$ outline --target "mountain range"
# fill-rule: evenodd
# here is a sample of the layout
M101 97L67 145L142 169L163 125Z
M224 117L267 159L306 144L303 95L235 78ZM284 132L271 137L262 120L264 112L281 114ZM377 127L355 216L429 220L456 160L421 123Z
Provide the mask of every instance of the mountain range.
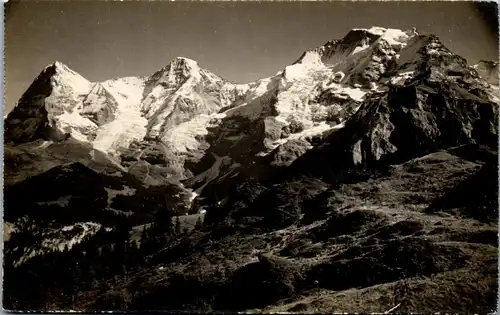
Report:
M20 310L74 309L87 311L109 309L121 310L264 311L359 311L382 312L396 305L399 311L489 312L495 304L498 218L497 166L498 108L500 101L498 62L482 61L474 66L444 46L436 35L378 27L352 30L343 37L307 51L276 75L245 84L236 84L214 74L189 58L178 57L150 76L116 78L101 82L91 82L59 61L45 67L4 120L4 230L5 308ZM14 280L24 276L33 288ZM241 286L255 295L251 302ZM60 267L70 270L55 277Z

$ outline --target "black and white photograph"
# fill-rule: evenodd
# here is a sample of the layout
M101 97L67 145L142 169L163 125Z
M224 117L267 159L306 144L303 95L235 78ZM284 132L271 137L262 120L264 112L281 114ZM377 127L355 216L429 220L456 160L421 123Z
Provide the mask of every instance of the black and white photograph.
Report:
M498 108L500 104L498 4L492 1L88 1L11 0L4 3L2 308L8 312L94 312L279 313L369 313L388 314L429 313L494 314L498 309Z

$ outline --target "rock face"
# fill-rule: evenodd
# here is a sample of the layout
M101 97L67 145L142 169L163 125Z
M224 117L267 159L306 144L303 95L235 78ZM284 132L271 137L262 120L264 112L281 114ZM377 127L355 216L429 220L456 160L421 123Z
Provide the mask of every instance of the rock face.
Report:
M425 36L415 41L421 46L417 51L421 57L402 64L401 68L406 68L410 64L418 70L417 75L401 84L390 85L387 91L372 94L363 102L358 110L346 123L344 128L333 134L322 144L316 147L301 158L294 167L298 169L308 169L318 175L325 172L325 165L332 174L337 170L345 170L356 167L395 163L438 150L469 143L496 145L498 132L498 103L483 91L488 88L475 71L468 67L464 59L451 53L438 43L434 36ZM315 164L321 167L314 171ZM325 161L317 164L318 160Z
M345 128L330 136L328 140L301 157L292 167L303 170L307 173L311 172L316 175L335 176L341 174L337 171L344 171L362 166L367 167L374 167L378 165L386 165L420 156L423 154L467 143L477 143L495 146L498 132L496 122L498 118L498 105L487 100L478 97L455 85L442 86L437 90L425 85L416 84L410 86L393 88L387 95L373 95L346 124Z
M494 85L498 85L499 83L499 79L498 62L481 60L478 64L474 65L473 67L479 74L485 80L490 84Z
M81 116L88 118L99 126L114 120L115 116L114 114L118 106L117 102L111 94L106 90L102 84L96 82L90 92L83 101L83 107L81 111Z
M45 68L23 95L15 108L9 114L5 122L5 142L21 143L41 139L60 139L65 131L65 127L64 123L59 123L59 118L70 120L76 118L71 128L79 133L86 127L90 130L96 129L95 123L78 115L72 116L71 114L90 91L91 87L91 83L78 74L59 62L55 63Z
M272 160L271 165L279 167L282 166L286 167L292 164L293 161L304 154L307 150L311 146L310 143L304 140L299 139L297 140L291 140L279 146L273 151L271 152L270 156Z

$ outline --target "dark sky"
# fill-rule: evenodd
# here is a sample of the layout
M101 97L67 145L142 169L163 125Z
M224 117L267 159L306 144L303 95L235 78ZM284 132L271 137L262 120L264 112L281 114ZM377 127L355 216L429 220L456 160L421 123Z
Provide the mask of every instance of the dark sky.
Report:
M313 48L333 39L342 38L350 29L377 26L405 29L413 28L437 34L446 46L474 63L481 59L498 60L498 23L495 6L479 5L468 2L277 2L207 2L125 1L121 2L105 1L27 1L19 2L11 0L6 6L5 43L6 107L10 108L44 67L58 59L93 82L121 76L148 75L168 64L176 55L196 59L200 65L227 79L242 83L272 75L299 57L304 50Z

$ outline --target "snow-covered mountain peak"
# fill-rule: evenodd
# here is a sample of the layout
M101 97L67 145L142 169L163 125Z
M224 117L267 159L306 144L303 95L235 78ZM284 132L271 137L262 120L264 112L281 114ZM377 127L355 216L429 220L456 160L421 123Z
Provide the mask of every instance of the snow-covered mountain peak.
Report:
M363 31L368 32L372 34L382 36L380 35L384 34L387 29L387 28L376 26L374 26L368 29L364 28L356 28L351 30L354 31Z
M83 135L96 128L95 124L90 120L79 115L78 111L82 108L82 102L92 89L93 84L82 76L61 62L54 62L43 69L21 98L14 109L10 112L6 120L6 139L17 143L35 140L39 138L58 139L62 137L64 133L75 129L74 137L86 139Z
M386 29L381 35L379 40L384 40L392 46L394 46L405 45L412 37L417 35L416 31L404 31L397 29Z
M179 56L175 58L170 62L170 65L181 65L193 68L198 67L198 62L192 59L185 57Z
M203 83L205 85L209 85L217 83L222 83L223 79L209 71L200 67L197 62L191 59L183 57L177 57L170 62L169 64L146 79L145 84L145 88L143 93L143 97L146 102L146 110L150 101L154 101L181 88L185 84L189 82L188 86L195 86L199 83Z
M327 42L323 45L312 50L306 51L294 64L303 63L315 64L322 63L329 66L333 66L355 62L359 59L367 56L378 55L376 58L380 58L391 59L414 38L419 34L415 28L405 31L397 29L384 28L375 26L369 29L364 29L360 28L351 30L341 39L332 40Z
M182 57L176 57L166 66L161 70L153 75L153 77L160 75L160 76L169 81L176 81L174 82L182 81L190 77L199 77L201 69L199 66L197 61L188 58Z
M93 85L93 84L82 76L77 72L73 70L63 63L56 60L55 62L47 66L44 70L41 75L45 74L50 76L53 88L63 87L71 90L78 95L83 95L89 93Z
M370 33L374 35L382 36L386 34L388 35L392 33L393 34L403 32L403 31L399 29L394 29L381 27L377 26L372 27L368 29L364 28L356 28L351 30L354 31L361 31ZM407 33L407 35L413 34L414 35L418 35L418 33L415 27L410 30L404 31L404 33Z
M44 70L48 70L48 69L52 70L55 74L61 75L65 75L79 77L84 78L80 74L65 64L59 61L56 61L51 64L47 65Z
M480 78L477 73L472 71L466 60L462 57L453 53L441 42L437 36L425 34L412 37L398 54L397 63L398 72L413 72L416 74L425 75L428 79L436 81L445 79L454 81L457 78L463 78L460 80L476 80Z
M46 68L51 67L53 67L55 69L59 69L61 71L67 71L74 72L74 71L70 69L67 65L62 62L58 61L54 61L54 62L46 66Z

